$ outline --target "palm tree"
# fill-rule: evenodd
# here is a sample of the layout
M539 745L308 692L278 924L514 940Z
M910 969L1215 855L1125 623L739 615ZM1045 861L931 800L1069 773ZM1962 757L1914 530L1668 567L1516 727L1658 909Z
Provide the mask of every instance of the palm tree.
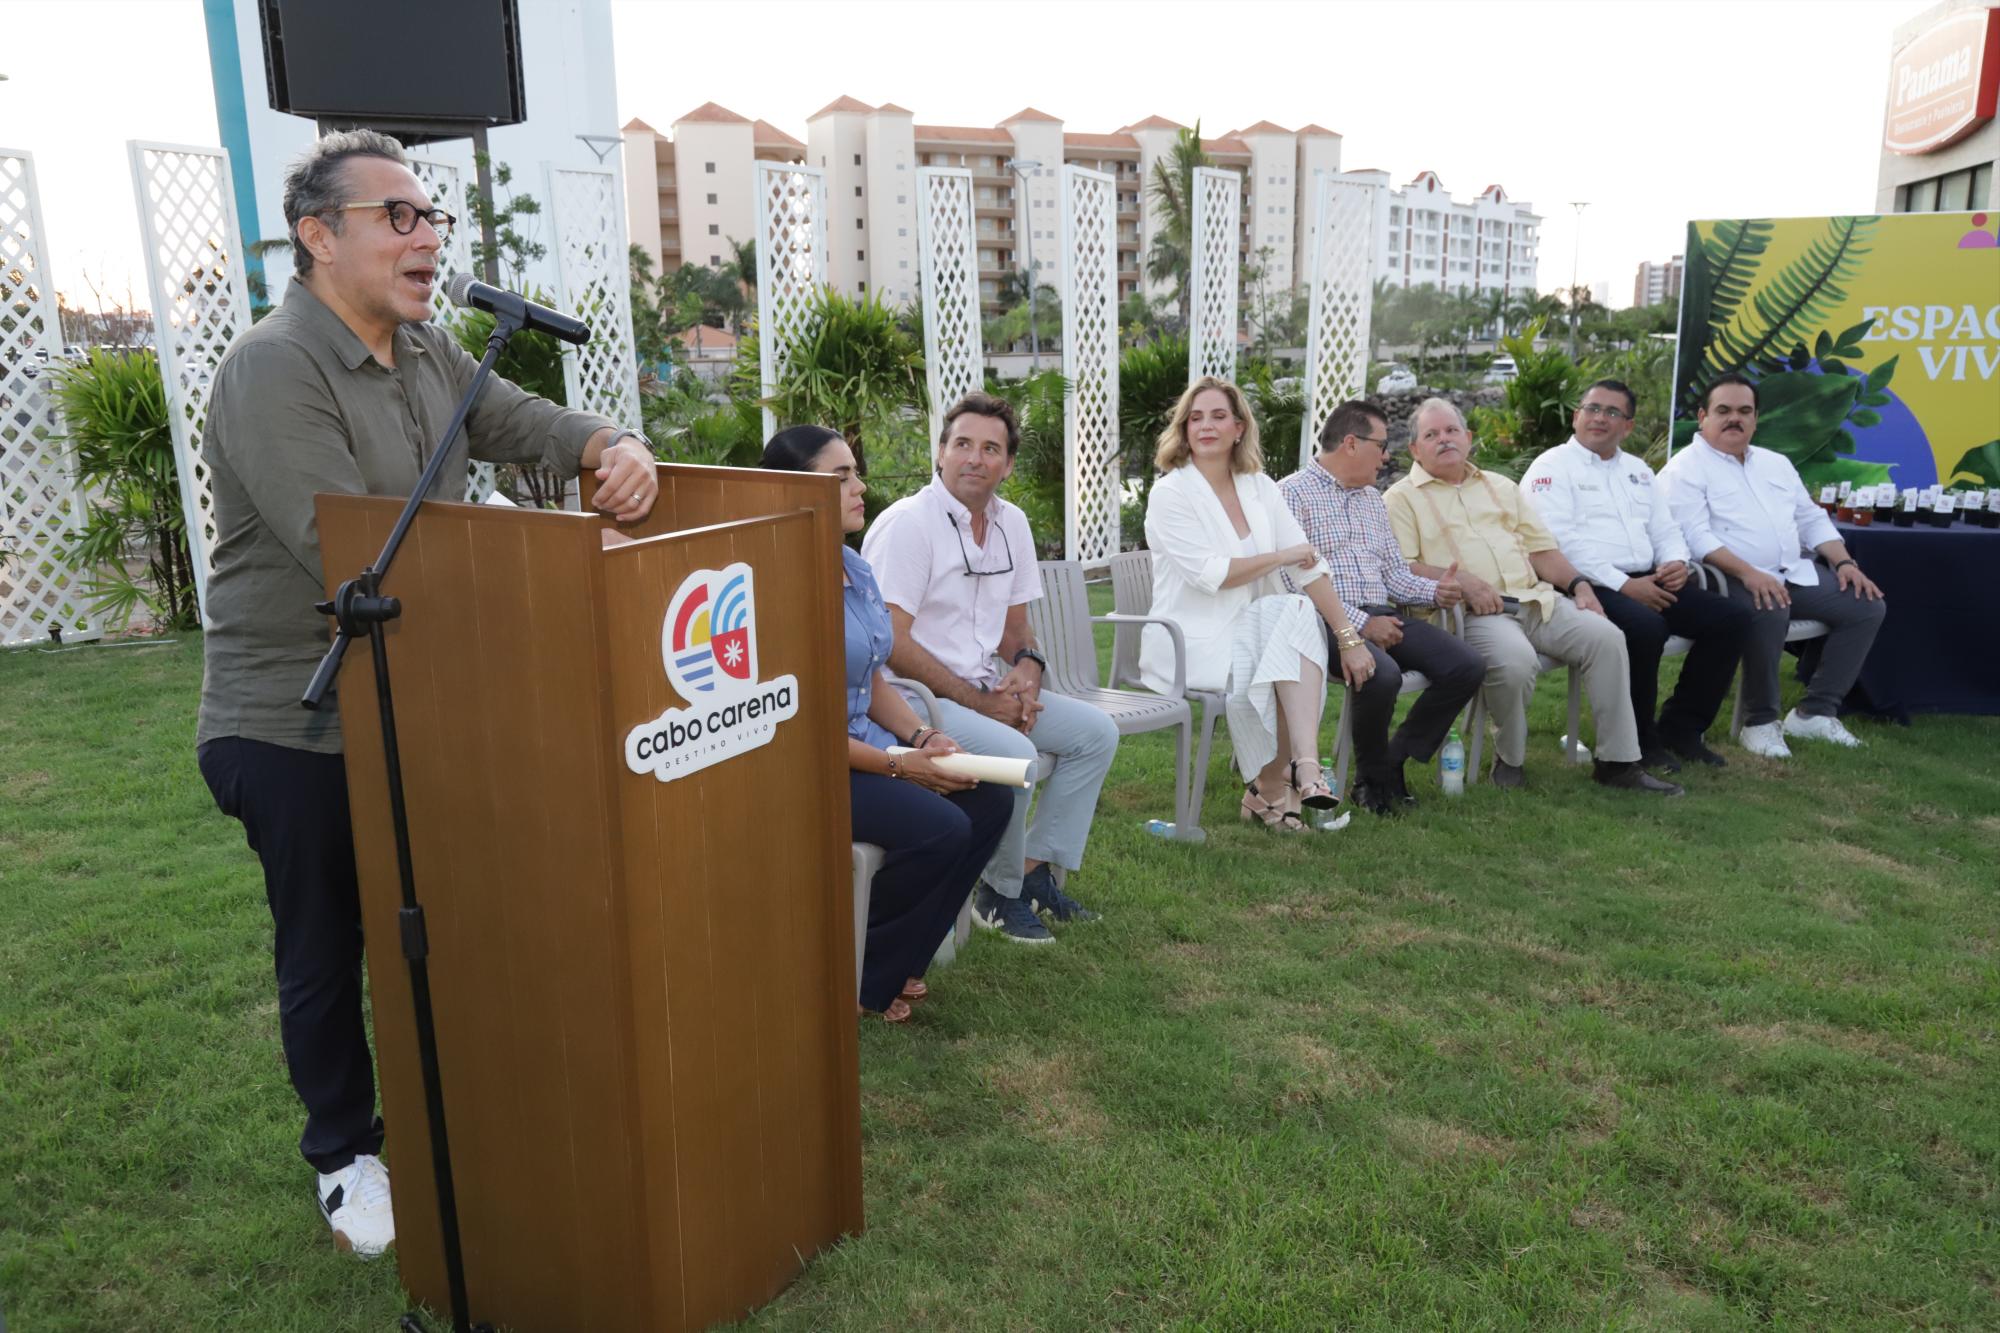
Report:
M1156 162L1148 193L1162 220L1148 253L1145 269L1148 281L1171 284L1173 298L1184 324L1188 321L1194 236L1194 169L1212 164L1201 146L1199 119L1193 127L1180 130L1170 153Z

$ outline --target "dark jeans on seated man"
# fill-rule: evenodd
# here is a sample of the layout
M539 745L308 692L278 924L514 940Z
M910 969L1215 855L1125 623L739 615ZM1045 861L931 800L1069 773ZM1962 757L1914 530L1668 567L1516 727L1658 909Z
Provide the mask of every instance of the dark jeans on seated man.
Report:
M1359 780L1375 785L1389 785L1400 794L1403 760L1428 761L1443 743L1453 721L1485 679L1486 665L1479 653L1452 633L1422 621L1404 618L1401 641L1387 651L1371 641L1367 644L1375 663L1375 675L1354 694L1351 732ZM1420 694L1392 740L1389 729L1406 670L1422 673L1431 685ZM1330 663L1338 663L1338 651L1328 630Z
M1627 642L1632 703L1642 751L1650 755L1665 747L1684 748L1701 737L1715 718L1732 681L1751 625L1748 605L1697 587L1691 578L1675 595L1676 601L1662 613L1601 584L1592 583L1608 618L1624 633ZM1656 714L1659 667L1665 643L1674 634L1693 640L1674 692Z
M1812 589L1786 584L1791 606L1752 611L1752 625L1744 641L1743 721L1746 728L1779 720L1779 668L1790 623L1796 620L1818 620L1830 628L1819 662L1797 711L1803 716L1837 716L1842 701L1854 683L1886 615L1887 603L1839 588L1836 577L1822 559L1814 561L1820 584ZM1750 594L1740 581L1730 581L1730 599L1750 609Z

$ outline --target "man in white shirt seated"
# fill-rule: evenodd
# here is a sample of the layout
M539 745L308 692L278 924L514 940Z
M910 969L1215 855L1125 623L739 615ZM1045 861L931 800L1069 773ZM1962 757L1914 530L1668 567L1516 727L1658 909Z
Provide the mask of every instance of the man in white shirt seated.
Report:
M1013 818L976 890L974 916L980 924L1020 943L1048 943L1054 937L1037 916L1038 908L1059 922L1093 920L1096 915L1068 896L1055 882L1053 867L1079 868L1101 787L1117 748L1117 727L1103 712L1086 703L1041 691L1045 663L1027 621L1026 604L1042 595L1034 541L1023 511L994 493L1011 472L1020 437L1012 407L1003 400L975 392L957 401L945 415L932 481L922 491L894 503L875 520L862 544L890 613L894 637L890 670L927 686L938 698L937 726L970 753L1036 760L1038 750L1057 757L1053 775L1030 775L1042 798L1028 822L1033 787L1016 792Z
M1855 564L1830 520L1809 495L1792 463L1781 454L1751 445L1757 421L1757 389L1751 381L1731 373L1709 385L1697 417L1699 434L1666 464L1659 478L1694 559L1714 565L1731 579L1730 595L1753 608L1752 624L1743 648L1744 747L1766 758L1789 758L1787 736L1826 740L1849 747L1862 743L1837 720L1838 707L1856 678L1887 612L1881 591ZM1829 636L1803 701L1779 722L1779 669L1787 630L1792 619L1818 620L1829 626Z
M1605 616L1624 633L1627 644L1631 694L1645 767L1678 771L1676 756L1720 767L1726 761L1703 742L1735 673L1753 614L1747 605L1703 589L1690 579L1689 550L1650 466L1621 447L1632 428L1637 396L1621 381L1605 379L1588 386L1574 415L1572 439L1536 457L1523 478L1523 491L1569 560L1594 585ZM1668 636L1676 634L1693 640L1674 691L1655 719L1660 661Z

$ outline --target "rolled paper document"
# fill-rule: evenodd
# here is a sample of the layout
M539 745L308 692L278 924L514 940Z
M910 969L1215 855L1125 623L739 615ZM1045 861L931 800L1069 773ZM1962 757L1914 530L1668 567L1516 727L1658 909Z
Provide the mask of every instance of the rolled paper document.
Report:
M993 784L1024 788L1029 785L1027 774L1030 760L961 753L933 754L931 760L939 770ZM887 748L886 753L896 755L912 753L911 747L893 746Z

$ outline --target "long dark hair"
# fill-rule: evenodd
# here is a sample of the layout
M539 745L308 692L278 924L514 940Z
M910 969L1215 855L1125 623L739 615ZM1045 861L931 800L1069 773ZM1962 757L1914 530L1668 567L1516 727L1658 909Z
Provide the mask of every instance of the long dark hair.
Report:
M813 461L828 444L844 438L839 431L816 425L795 425L777 432L766 444L758 466L770 470L811 471Z

